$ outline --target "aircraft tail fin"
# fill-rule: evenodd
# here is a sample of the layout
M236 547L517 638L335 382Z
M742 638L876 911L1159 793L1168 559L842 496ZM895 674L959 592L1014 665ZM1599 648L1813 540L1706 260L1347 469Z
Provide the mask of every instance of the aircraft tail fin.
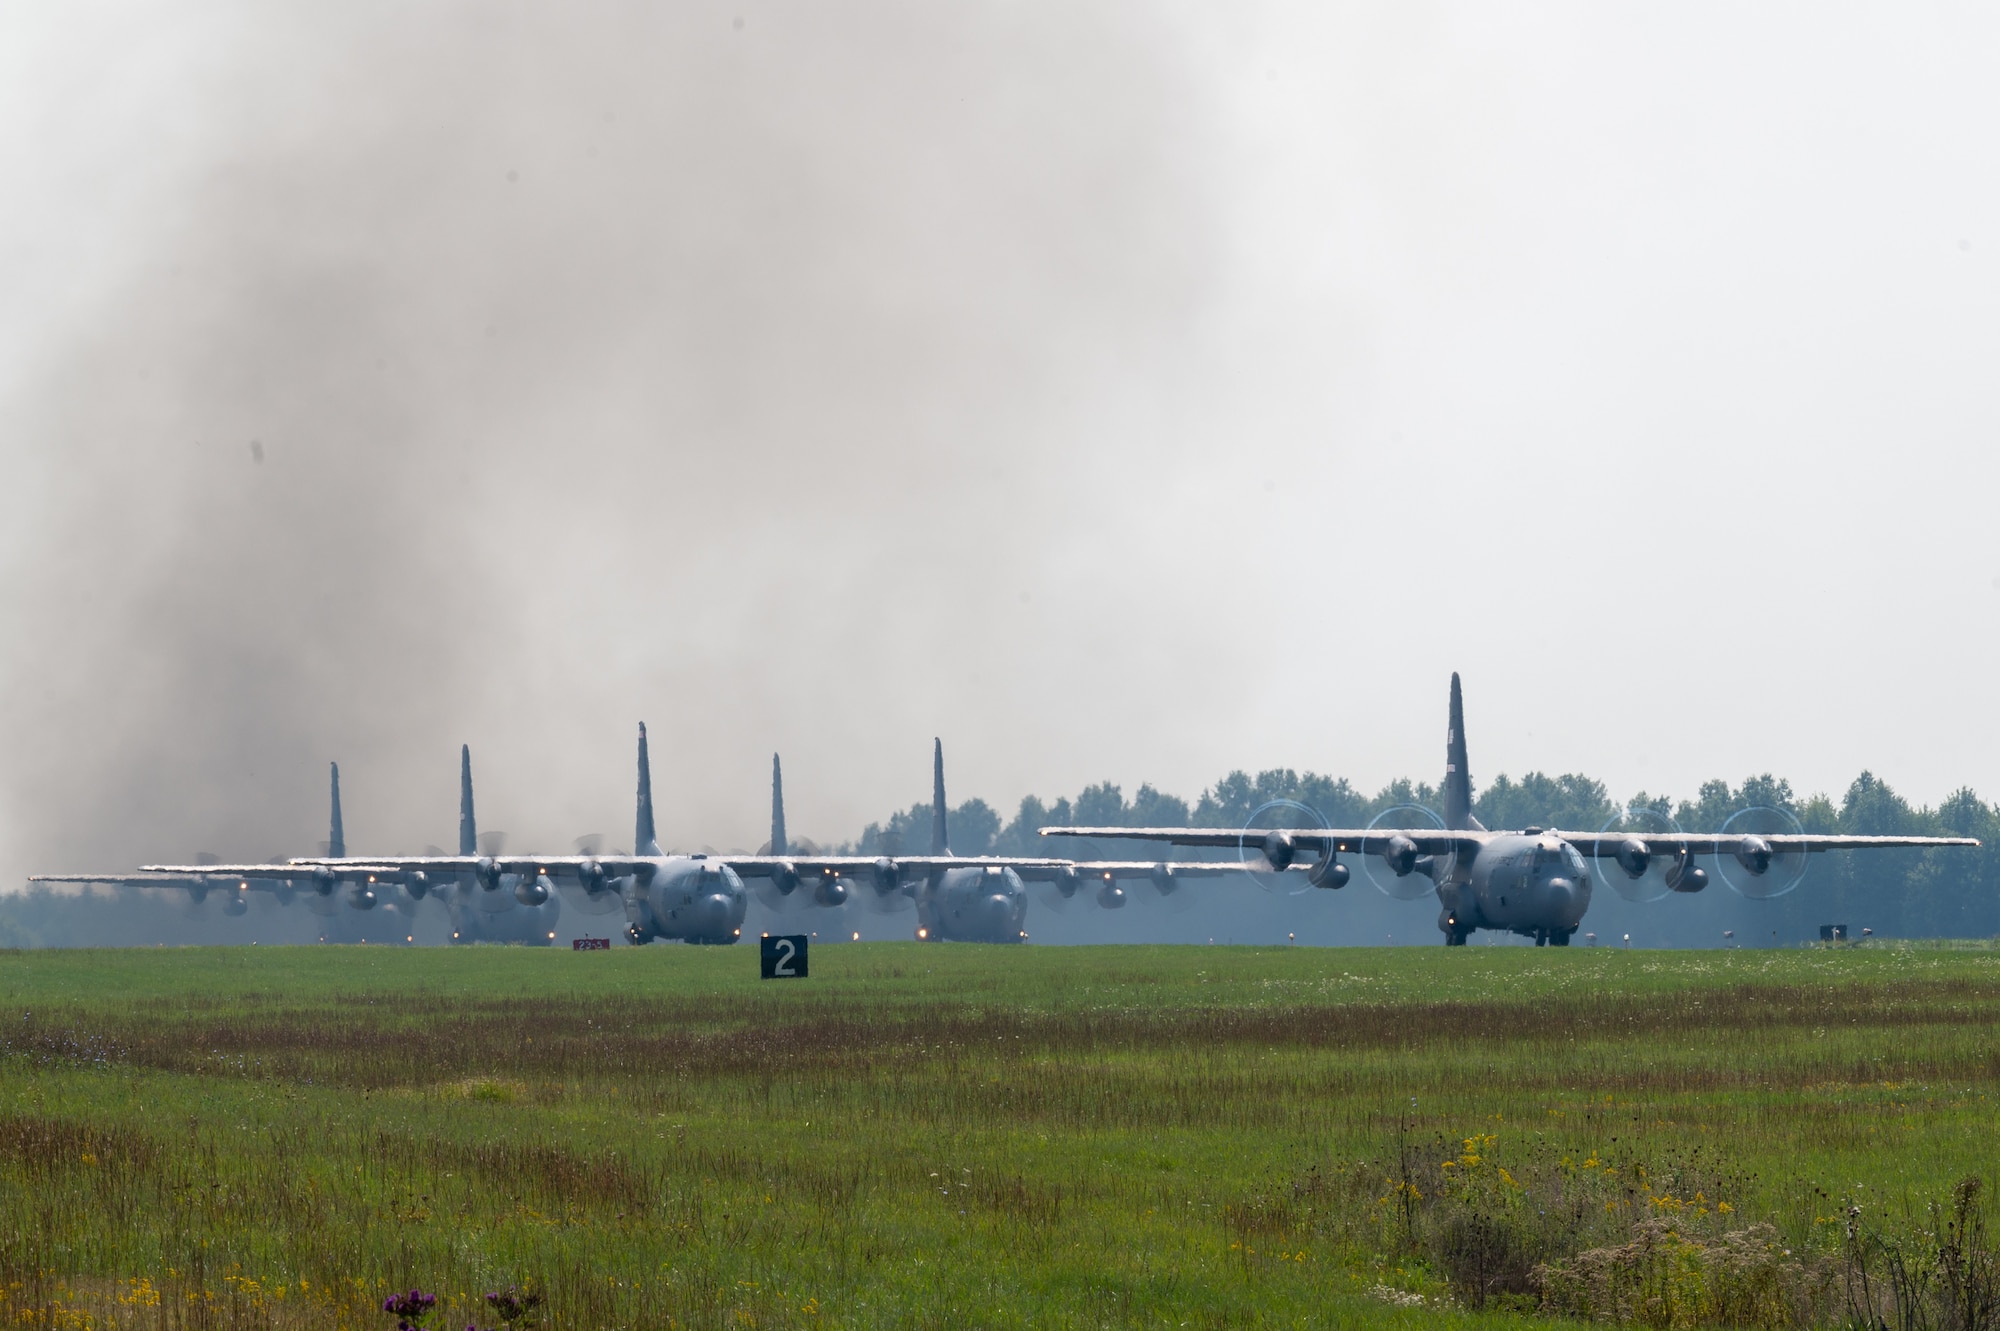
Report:
M643 721L639 726L637 770L638 779L634 853L638 855L656 855L660 854L655 825L647 734Z
M330 763L331 775L330 784L331 794L330 827L327 855L334 858L345 858L346 852L340 796L338 764Z
M1447 764L1443 789L1445 825L1448 830L1480 830L1480 825L1472 813L1471 783L1469 774L1460 679L1455 671L1451 679L1447 749Z
M948 837L945 788L941 738L934 740L934 780L933 787L931 855L946 855L950 853Z
M784 810L780 756L774 753L773 761L771 830L769 853L774 856L783 856L789 853Z
M458 853L463 856L472 856L478 853L473 783L469 754L469 745L461 745L461 803Z

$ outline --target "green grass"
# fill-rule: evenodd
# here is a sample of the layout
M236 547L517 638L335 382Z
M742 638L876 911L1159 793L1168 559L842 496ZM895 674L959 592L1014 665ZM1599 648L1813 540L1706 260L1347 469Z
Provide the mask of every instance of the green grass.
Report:
M1600 949L995 948L852 943L815 951L809 981L759 982L754 950L658 947L583 954L523 950L255 949L0 953L0 1284L15 1325L383 1326L383 1294L418 1284L447 1298L433 1324L457 1328L481 1314L479 1293L518 1284L542 1291L552 1326L933 1326L1550 1325L1524 1315L1394 1308L1372 1286L1445 1294L1435 1263L1407 1249L1386 1185L1400 1167L1399 1133L1427 1180L1474 1133L1494 1138L1483 1154L1526 1178L1601 1158L1742 1220L1767 1219L1804 1253L1837 1242L1836 1203L1851 1196L1894 1216L1995 1165L2000 953L1875 947L1820 951L1628 952Z

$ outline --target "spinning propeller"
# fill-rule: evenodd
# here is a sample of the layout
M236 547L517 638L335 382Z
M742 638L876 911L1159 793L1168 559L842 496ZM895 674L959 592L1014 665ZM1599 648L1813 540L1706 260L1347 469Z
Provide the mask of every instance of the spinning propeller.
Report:
M1059 915L1065 913L1084 885L1084 874L1074 871L1069 871L1052 878L1034 880L1030 885L1035 901L1053 913Z
M1417 856L1415 844L1404 840L1400 847L1392 845L1387 854L1370 853L1360 856L1364 874L1383 895L1399 900L1414 901L1432 895L1436 878L1447 877L1455 865L1456 851L1439 858ZM1401 804L1383 810L1370 820L1365 830L1371 834L1381 831L1392 833L1397 829L1446 831L1445 819L1433 810L1418 804Z
M888 915L903 913L915 907L915 885L898 879L891 861L884 859L877 861L871 882L858 895L872 913Z
M1330 830L1330 824L1317 809L1296 800L1280 799L1267 802L1253 810L1240 830L1237 848L1239 861L1245 865L1249 877L1267 893L1280 896L1297 896L1314 889L1315 884L1301 876L1282 872L1293 863L1296 851L1289 838L1282 834L1287 830Z
M1642 841L1604 844L1593 858L1594 876L1598 882L1608 884L1624 900L1637 904L1660 900L1679 887L1696 891L1707 882L1705 872L1671 854L1648 854ZM1682 835L1682 829L1668 813L1654 806L1638 805L1618 812L1598 830L1601 837L1624 832L1646 837Z
M572 844L580 856L586 857L586 862L577 876L563 875L560 881L560 892L571 907L584 915L604 915L622 909L623 895L610 885L612 881L593 861L603 853L605 838L602 833L590 833L575 838Z
M1798 886L1806 873L1808 853L1795 847L1780 847L1761 840L1752 840L1736 853L1717 858L1718 871L1731 889L1747 899L1762 900L1783 896ZM1802 835L1804 830L1798 819L1786 810L1769 806L1753 806L1733 813L1720 830L1727 835L1746 835L1753 838L1775 835Z

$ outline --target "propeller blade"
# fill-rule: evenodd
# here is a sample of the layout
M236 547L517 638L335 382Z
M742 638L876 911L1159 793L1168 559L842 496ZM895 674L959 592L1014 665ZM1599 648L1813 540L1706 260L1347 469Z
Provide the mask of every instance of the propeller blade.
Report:
M1809 860L1808 853L1795 849L1780 849L1768 846L1762 854L1741 858L1731 854L1718 857L1715 865L1726 883L1741 896L1753 900L1764 900L1782 896L1796 888L1804 877ZM1762 836L1769 835L1803 835L1804 829L1798 819L1787 810L1768 806L1752 806L1731 815L1721 830L1726 834Z
M503 855L508 833L501 830L494 830L479 834L476 843L481 855L491 857Z
M559 894L570 907L585 915L603 915L613 913L622 907L623 899L620 893L612 886L594 893L587 890L584 885L573 878L566 876L557 882Z
M1299 895L1313 890L1305 875L1274 870L1264 847L1268 834L1288 830L1327 830L1331 825L1317 809L1296 800L1280 799L1267 802L1251 812L1240 831L1237 852L1239 861L1250 867L1248 874L1263 890L1274 895ZM1182 900L1180 908L1184 910L1188 902Z
M605 840L604 834L593 832L575 838L572 844L579 855L595 857L602 854Z
M811 891L803 884L789 893L783 892L774 880L766 877L749 879L752 893L764 908L774 914L787 915L797 912L810 900Z
M1437 881L1447 876L1451 857L1436 865L1433 875L1414 872L1399 877L1376 853L1360 856L1363 873L1380 892L1393 899L1414 901L1432 895ZM1429 831L1446 831L1444 819L1433 810L1417 804L1402 804L1385 809L1369 821L1366 830L1387 829L1405 829Z
M887 893L878 892L871 884L862 884L855 894L865 902L871 913L887 915L901 913L914 908L916 885L904 883Z
M1593 877L1596 882L1609 885L1615 893L1628 902L1641 904L1661 900L1673 891L1667 877L1676 864L1673 855L1653 855L1641 866L1636 860L1621 862L1616 847L1605 847L1593 857ZM1625 809L1599 828L1599 836L1627 832L1643 835L1678 835L1681 830L1673 818L1663 811L1649 806L1639 806ZM1635 868L1642 869L1636 876L1630 871Z
M1035 882L1033 889L1035 900L1043 907L1056 914L1065 914L1074 897L1064 894L1059 884L1051 879Z

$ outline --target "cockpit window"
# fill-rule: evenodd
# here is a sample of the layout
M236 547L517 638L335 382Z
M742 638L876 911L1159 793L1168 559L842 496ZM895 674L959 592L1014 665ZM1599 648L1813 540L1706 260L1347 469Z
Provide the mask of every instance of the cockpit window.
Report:
M1579 851L1572 845L1565 843L1563 849L1565 862L1572 873L1581 876L1585 871L1585 863Z

